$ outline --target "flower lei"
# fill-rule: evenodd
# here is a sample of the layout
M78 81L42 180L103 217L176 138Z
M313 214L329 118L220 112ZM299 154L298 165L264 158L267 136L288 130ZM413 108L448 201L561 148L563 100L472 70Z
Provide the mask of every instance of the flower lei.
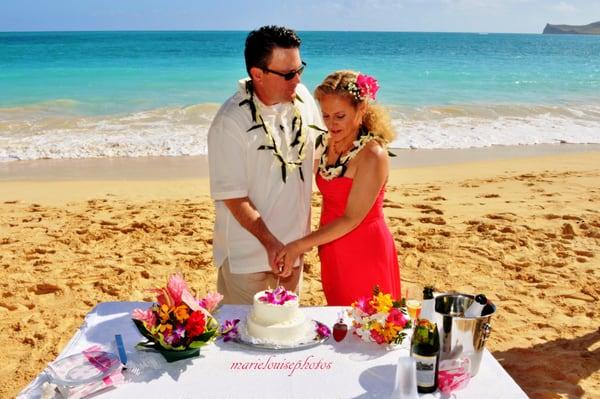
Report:
M322 155L321 154L318 170L320 175L326 180L331 180L340 176L343 176L347 168L348 163L356 156L367 143L373 140L381 141L381 138L376 136L372 133L361 127L357 138L353 143L353 147L347 153L340 155L333 165L327 165L327 155L329 134L325 133L321 134L317 139L316 144L317 147L321 145L324 147Z
M353 95L358 102L368 99L375 100L377 92L379 89L378 81L371 76L366 75L359 73L354 81L346 84L345 89Z
M296 105L296 101L303 103L303 101L297 94L292 104L294 116L292 120L292 132L294 132L294 139L290 145L290 149L298 146L297 159L285 159L277 145L270 130L259 111L259 106L254 95L254 89L251 80L247 80L245 89L248 96L238 104L241 107L247 104L250 108L252 120L255 124L246 131L249 132L256 129L262 128L266 136L266 144L259 146L256 150L271 150L274 156L281 164L282 181L285 183L287 179L287 171L299 170L300 178L304 182L303 172L301 166L306 156L306 146L307 128L303 126L301 113ZM316 126L310 125L307 127L316 128Z

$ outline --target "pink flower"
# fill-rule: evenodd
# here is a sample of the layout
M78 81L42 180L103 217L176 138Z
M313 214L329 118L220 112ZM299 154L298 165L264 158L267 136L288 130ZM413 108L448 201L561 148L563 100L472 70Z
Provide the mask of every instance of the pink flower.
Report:
M362 74L358 74L356 81L356 85L359 89L361 98L366 98L368 97L375 101L377 91L379 90L379 86L377 80L371 76L366 75Z
M355 303L357 307L365 313L369 315L370 315L374 314L376 310L375 309L372 305L371 300L373 298L367 297L363 297L358 299Z
M217 292L213 292L215 293L208 293L199 303L199 305L206 309L208 312L212 312L223 298L223 297L224 296Z
M404 328L408 321L408 317L397 308L392 308L390 311L386 321L390 322L399 327Z
M185 292L189 293L189 289L185 281L180 273L177 273L170 276L167 286L167 289L169 294L173 300L175 306L179 306L182 302L182 296Z
M226 320L222 326L221 327L221 336L223 337L223 341L226 342L230 341L234 339L239 336L237 325L240 321L240 319L235 319L231 320Z
M275 289L276 290L270 291L266 291L264 295L259 298L260 301L276 305L282 305L289 301L297 299L297 296L289 291L287 291L284 287L280 286Z
M385 337L381 334L375 330L371 330L370 333L372 339L378 344L382 344L386 343Z
M155 325L157 320L155 314L152 310L152 307L144 311L140 309L135 309L132 314L132 318L143 322L148 330L152 329Z
M186 304L191 310L195 311L200 310L200 306L197 299L188 291L184 291L182 295L182 302Z
M318 337L321 338L326 338L330 336L331 335L331 331L328 326L324 324L317 321L316 324L316 332Z

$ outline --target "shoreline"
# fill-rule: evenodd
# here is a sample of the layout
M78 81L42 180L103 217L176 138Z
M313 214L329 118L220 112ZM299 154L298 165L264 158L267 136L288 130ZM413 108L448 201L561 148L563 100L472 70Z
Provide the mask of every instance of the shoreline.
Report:
M201 179L208 177L208 160L206 154L196 156L115 158L42 159L38 160L14 161L0 163L0 182L17 181L77 181L88 180L97 181L101 180L110 181L137 180L141 181ZM389 149L397 156L391 158L391 169L416 168L508 159L512 159L587 152L600 152L600 144L538 144L536 145L499 146L459 149Z

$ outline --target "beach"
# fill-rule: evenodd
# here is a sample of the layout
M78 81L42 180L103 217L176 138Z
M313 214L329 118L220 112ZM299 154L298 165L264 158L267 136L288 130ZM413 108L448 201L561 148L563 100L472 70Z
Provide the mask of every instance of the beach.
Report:
M592 398L600 396L600 257L600 145L573 147L557 145L540 152L538 146L446 151L398 151L388 182L384 211L398 251L403 289L433 284L438 292L485 293L499 309L492 319L493 330L486 347L531 398ZM4 348L0 355L0 397L13 397L57 356L81 324L86 313L102 301L152 301L148 289L163 285L170 273L181 271L193 289L201 295L216 288L216 270L212 262L212 228L215 208L210 200L205 157L157 157L153 158L35 160L0 164L0 266L4 277L0 283L0 345ZM318 259L314 250L306 256L301 294L302 306L324 306ZM313 227L318 225L320 195L313 192Z

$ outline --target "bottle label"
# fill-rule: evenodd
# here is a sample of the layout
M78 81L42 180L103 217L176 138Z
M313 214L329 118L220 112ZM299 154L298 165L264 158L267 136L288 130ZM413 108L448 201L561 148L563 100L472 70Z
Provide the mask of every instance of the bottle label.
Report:
M435 382L436 362L436 356L422 356L417 354L413 352L412 356L415 360L416 364L416 369L417 385L426 388L434 386Z

